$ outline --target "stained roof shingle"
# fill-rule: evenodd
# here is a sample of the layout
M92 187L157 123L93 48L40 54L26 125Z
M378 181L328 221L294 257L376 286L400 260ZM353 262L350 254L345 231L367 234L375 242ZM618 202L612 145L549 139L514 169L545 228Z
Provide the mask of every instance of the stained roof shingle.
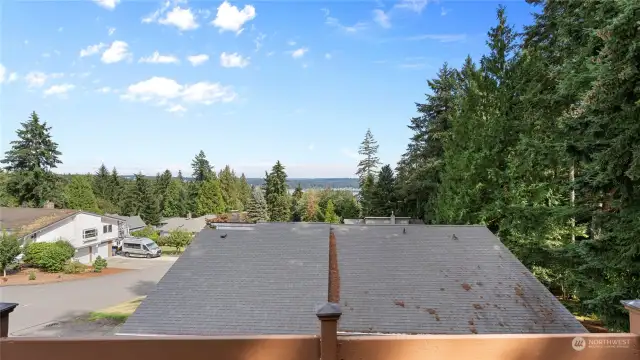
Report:
M235 231L204 229L196 237L192 243L122 327L120 334L198 335L302 334L319 334L319 323L315 314L316 309L325 303L328 296L328 244L329 224L275 224L260 224L259 230Z
M9 230L19 236L25 235L41 229L65 218L79 212L78 210L64 209L30 208L18 208L0 207L0 227L4 229Z
M515 257L485 226L376 226L334 225L340 272L340 297L343 313L339 323L339 330L344 332L446 334L551 333L581 333L586 331L572 315Z

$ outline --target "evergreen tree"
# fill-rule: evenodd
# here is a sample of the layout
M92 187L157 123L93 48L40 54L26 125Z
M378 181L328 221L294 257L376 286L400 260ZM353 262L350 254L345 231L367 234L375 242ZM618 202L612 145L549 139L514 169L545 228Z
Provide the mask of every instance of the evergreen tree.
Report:
M374 210L373 207L374 192L376 184L373 174L369 174L360 188L359 196L362 213L362 217L364 217L373 215Z
M235 174L228 164L220 172L218 177L219 177L222 194L226 207L225 211L238 210L242 210L242 204L239 199L238 190L238 183L237 178Z
M370 129L368 129L364 139L360 146L358 154L364 157L359 162L356 174L359 178L360 186L362 186L367 177L376 173L378 167L381 163L377 154L379 146L373 136Z
M389 165L384 165L381 169L374 187L373 186L371 203L372 207L371 213L375 216L390 216L393 211L394 213L396 208L395 187L395 180L393 171Z
M110 177L110 184L111 192L109 200L112 204L119 204L122 198L124 191L124 186L123 182L118 173L115 167L112 170Z
M245 210L252 196L252 189L251 185L248 184L246 177L244 173L242 173L240 179L239 178L238 193L239 199L242 204Z
M215 177L215 172L213 171L213 167L209 162L206 157L205 153L201 150L196 156L192 162L193 176L193 180L200 183L205 181L210 178Z
M225 205L220 185L220 181L216 178L209 178L200 185L196 199L195 212L197 216L201 216L209 214L222 214L225 210Z
M165 199L167 195L168 190L173 178L171 171L167 169L162 174L158 174L156 178L156 182L154 187L155 193L159 200L159 205L162 213L164 211L165 205Z
M269 220L273 222L283 222L290 221L290 202L288 192L288 186L286 182L287 174L286 176L285 168L278 160L269 174L266 174L265 181L265 196L268 207Z
M178 172L177 178L180 182L184 182L185 180L181 171L180 169Z
M304 213L304 209L300 206L302 202L303 191L301 186L299 182L292 196L291 203L291 207L292 221L297 222L302 221Z
M339 223L340 221L339 217L336 214L334 209L334 205L332 200L329 200L327 204L326 209L324 215L324 221L328 223Z
M260 187L255 186L252 191L251 198L248 203L247 210L247 217L250 222L264 222L268 221L267 204Z
M318 214L320 213L318 203L318 197L315 191L308 191L304 193L303 197L306 197L304 212L302 220L306 222L314 222L319 221Z
M19 205L18 201L13 195L9 193L8 186L10 179L9 173L1 169L0 170L0 207L15 207Z
M112 195L111 192L112 189L111 178L108 170L103 163L93 177L93 191L94 195L98 198L107 199L111 199Z
M90 212L99 212L97 200L93 192L91 180L88 175L72 175L69 182L64 189L64 193L66 201L65 204L67 208L72 209L82 210Z
M165 201L163 202L162 215L165 217L181 217L187 214L187 206L186 201L185 190L182 182L178 179L173 179L169 184L167 190L163 199Z
M11 142L11 149L5 153L5 158L0 162L6 164L5 169L11 172L11 177L7 188L10 194L16 198L19 203L40 207L47 201L60 200L60 180L57 175L52 172L61 162L60 158L61 153L58 149L58 144L53 141L50 133L51 127L47 126L46 122L42 123L36 113L32 112L29 121L20 124L22 128L16 131L18 139Z
M138 211L141 218L149 225L158 225L160 222L160 209L158 197L155 196L153 187L149 180L145 176L140 173L140 174L135 175L136 200L138 205Z
M125 182L123 182L122 188L122 192L120 196L120 200L118 204L120 208L120 215L129 216L134 216L140 214L140 205L141 205L138 201L138 196L136 186L136 182L128 180Z

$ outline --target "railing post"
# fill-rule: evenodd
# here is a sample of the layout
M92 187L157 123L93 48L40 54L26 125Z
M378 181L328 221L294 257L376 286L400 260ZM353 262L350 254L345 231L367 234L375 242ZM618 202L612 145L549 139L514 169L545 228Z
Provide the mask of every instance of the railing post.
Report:
M4 338L8 337L9 323L9 314L19 305L16 303L8 303L0 302L0 338Z
M342 312L339 304L335 303L327 303L318 310L316 314L321 323L321 360L337 360L338 354L337 332L338 328L338 321L342 314Z
M632 333L640 335L640 300L626 300L620 301L629 312L630 324L630 333Z

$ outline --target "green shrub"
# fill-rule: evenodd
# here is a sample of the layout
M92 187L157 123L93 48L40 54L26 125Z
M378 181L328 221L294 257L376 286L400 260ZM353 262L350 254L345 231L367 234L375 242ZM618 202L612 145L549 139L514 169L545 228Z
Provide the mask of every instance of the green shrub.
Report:
M74 247L70 242L66 240L60 239L54 243L56 247L57 246L63 249L67 255L69 259L73 257L75 255L75 251L76 251Z
M159 237L159 231L155 230L152 226L148 226L140 230L132 232L131 235L135 237L149 238L150 239L156 241Z
M94 262L93 267L95 272L100 272L103 270L101 269L107 268L107 260L103 258L100 256L98 256Z
M24 256L24 262L48 272L58 272L62 271L65 264L75 253L75 249L68 241L60 240L53 243L30 243L25 247Z
M34 264L38 267L47 272L60 272L69 258L68 253L65 249L59 246L50 246L42 253L42 257L38 263Z
M62 271L66 274L75 274L82 273L86 271L87 266L77 261L68 261L63 267Z
M51 243L30 243L24 247L24 256L23 261L28 264L36 266L40 262L42 258L42 254L50 247L51 247Z
M34 271L30 271L29 274L28 280L32 281L35 280L36 280L36 275Z

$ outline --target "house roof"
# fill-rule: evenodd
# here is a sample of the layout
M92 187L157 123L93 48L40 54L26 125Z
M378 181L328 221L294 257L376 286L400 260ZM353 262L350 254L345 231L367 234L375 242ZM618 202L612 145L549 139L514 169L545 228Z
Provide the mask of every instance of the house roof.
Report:
M205 228L207 219L216 215L206 215L196 218L190 218L190 219L179 217L165 218L161 220L162 225L157 228L158 230L165 231L169 231L174 230L179 228L186 231L193 232L198 232Z
M135 229L142 228L146 227L146 225L139 215L135 215L137 216L124 216L116 214L106 214L106 216L107 216L119 219L124 221L128 224L130 229Z
M485 226L368 226L334 225L337 248L340 283L340 301L343 312L338 331L368 333L466 334L529 333L580 333L586 331L570 312L544 287Z
M587 332L572 315L507 249L485 226L410 226L402 225L370 226L297 223L262 223L244 231L203 229L121 330L121 334L204 335L292 334L318 334L319 326L315 314L316 307L327 301L340 303L343 311L338 330L349 333L422 334L579 333Z
M64 209L30 208L19 208L0 207L0 227L8 230L18 235L27 235L57 222L72 215L81 212L77 210Z
M319 334L319 323L315 314L317 308L325 303L328 296L328 224L273 224L260 224L259 230L233 231L206 229L202 230L135 312L121 328L120 334L173 335L239 335L262 334Z

